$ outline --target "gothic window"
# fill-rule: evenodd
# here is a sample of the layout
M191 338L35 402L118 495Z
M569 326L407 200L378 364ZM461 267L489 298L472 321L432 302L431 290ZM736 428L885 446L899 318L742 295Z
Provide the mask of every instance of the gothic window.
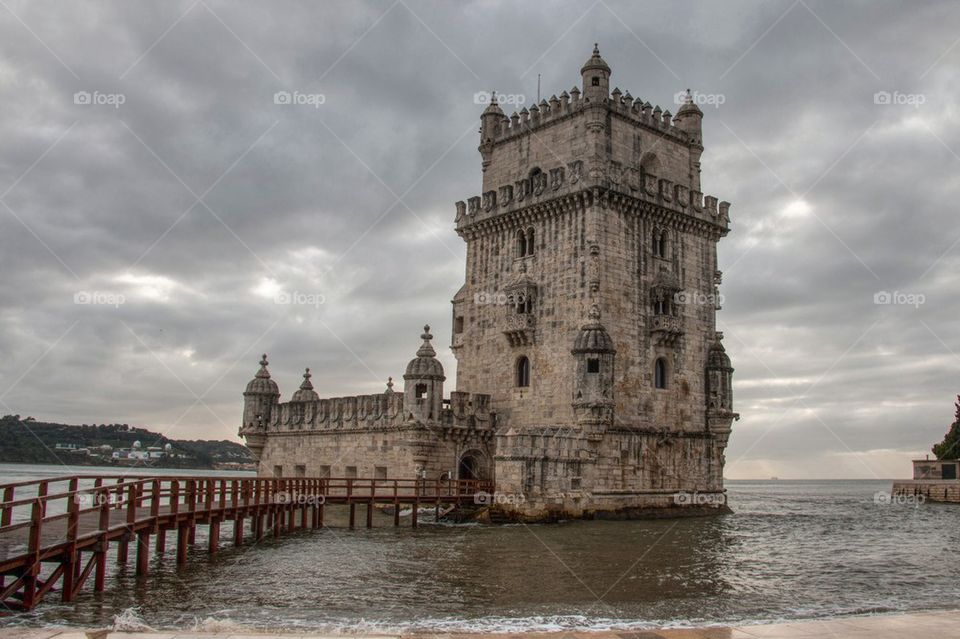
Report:
M668 258L668 235L666 230L655 229L652 236L652 251L654 256L664 258Z
M530 383L530 364L529 359L525 356L521 356L516 363L516 386L521 387L529 387Z
M534 229L530 228L527 232L527 236L526 240L527 246L527 255L534 255L535 240Z
M516 310L518 314L532 314L532 295L526 292L518 292L514 294L516 303Z
M522 230L517 232L517 253L518 257L525 257L528 253L527 234Z
M587 360L587 373L591 373L595 374L600 372L600 360L597 358L591 358Z
M655 365L654 376L655 388L659 389L663 389L667 388L667 367L666 360L661 357L656 360Z

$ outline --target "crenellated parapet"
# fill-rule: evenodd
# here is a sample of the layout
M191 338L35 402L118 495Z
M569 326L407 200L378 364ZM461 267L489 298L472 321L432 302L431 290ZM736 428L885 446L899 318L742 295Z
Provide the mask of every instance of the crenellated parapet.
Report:
M690 143L693 139L688 132L676 124L670 111L654 106L640 98L633 98L628 91L625 95L617 88L604 100L597 102L581 97L581 90L575 86L569 92L563 91L559 96L555 95L509 116L498 114L487 138L493 144L506 143L520 136L533 132L540 134L556 123L581 114L585 109L601 106L613 115L684 144Z
M509 215L583 189L586 185L584 178L584 161L577 160L564 166L556 166L528 177L456 203L455 223L457 231L461 233L478 222ZM730 229L729 203L648 172L637 166L624 166L617 162L609 162L603 167L601 184L595 185L613 193L626 195L673 212L690 217L717 227L724 233Z

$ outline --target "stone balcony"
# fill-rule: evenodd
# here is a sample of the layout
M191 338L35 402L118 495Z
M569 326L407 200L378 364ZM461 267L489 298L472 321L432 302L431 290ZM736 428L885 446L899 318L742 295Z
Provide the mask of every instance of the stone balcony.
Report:
M650 319L650 333L658 345L672 345L684 334L683 319L684 318L670 315L653 315Z
M503 332L511 346L518 346L529 345L533 343L535 330L535 318L533 314L527 313L516 313L514 309L509 308L507 312L502 318Z

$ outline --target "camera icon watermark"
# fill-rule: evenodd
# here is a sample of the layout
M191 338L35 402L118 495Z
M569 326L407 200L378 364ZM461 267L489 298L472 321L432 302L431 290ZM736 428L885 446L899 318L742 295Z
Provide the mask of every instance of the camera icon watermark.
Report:
M525 304L527 300L527 295L519 290L511 293L497 292L479 292L474 294L474 305L495 305L500 306Z
M700 291L680 291L674 294L673 300L675 304L682 305L697 305L717 307L721 306L724 302L725 298L721 293L704 293Z
M696 91L689 93L685 91L681 91L674 94L674 103L677 105L687 104L688 100L699 107L711 106L717 109L726 102L725 94L719 93L703 93Z
M87 105L100 106L112 106L117 109L126 102L126 98L125 94L119 93L103 93L99 91L87 92L89 91L79 91L73 94L73 104L87 106Z
M280 305L311 306L318 308L325 303L325 295L318 293L311 293L296 291L290 292L286 291L282 291L274 296L274 303Z
M484 491L479 491L474 496L474 503L477 505L519 505L526 502L525 494L520 493L505 493L497 492L491 493Z
M911 293L899 291L879 291L874 294L873 299L875 305L895 305L912 306L918 308L925 303L925 295L921 293Z
M492 103L496 103L502 107L507 106L518 107L526 102L526 96L523 94L502 94L480 91L473 94L473 102L478 105L488 105Z
M915 93L902 93L898 91L888 92L890 91L879 91L873 94L873 102L877 105L910 106L917 108L926 103L926 98L925 94Z
M324 94L316 93L303 93L299 91L292 92L283 90L273 94L273 103L277 105L311 106L316 109L327 102Z
M673 501L675 505L682 506L725 506L727 503L727 495L724 493L704 493L683 491L679 491L673 495Z
M102 291L76 291L73 296L73 303L79 305L99 305L112 306L117 308L126 302L124 294Z
M878 505L918 506L926 503L926 496L921 494L916 495L902 494L894 494L884 491L877 491L873 497L874 503Z
M323 505L327 502L325 495L319 494L309 494L297 492L288 492L282 491L273 494L273 503L280 505L315 506Z

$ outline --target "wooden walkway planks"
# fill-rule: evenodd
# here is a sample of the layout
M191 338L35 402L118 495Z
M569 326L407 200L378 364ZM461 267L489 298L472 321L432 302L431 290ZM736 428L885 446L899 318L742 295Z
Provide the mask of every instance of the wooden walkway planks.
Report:
M438 480L406 479L179 477L73 476L0 485L0 605L11 610L29 610L57 586L64 602L72 600L92 574L95 592L105 588L107 556L111 543L116 544L116 562L128 562L131 542L136 556L136 575L145 575L149 569L150 537L155 537L154 550L161 557L166 551L167 532L175 532L177 564L185 563L199 525L209 526L208 549L212 554L219 550L220 526L225 520L234 522L234 545L243 545L245 521L258 540L271 531L274 536L297 529L325 527L324 507L329 504L349 505L349 527L355 527L356 504L366 505L366 527L372 527L374 507L388 504L394 508L394 526L400 526L399 510L405 505L411 506L411 525L418 526L418 507L429 505L437 508L473 502L477 492L494 491L491 482L471 480ZM81 480L94 486L80 487Z

